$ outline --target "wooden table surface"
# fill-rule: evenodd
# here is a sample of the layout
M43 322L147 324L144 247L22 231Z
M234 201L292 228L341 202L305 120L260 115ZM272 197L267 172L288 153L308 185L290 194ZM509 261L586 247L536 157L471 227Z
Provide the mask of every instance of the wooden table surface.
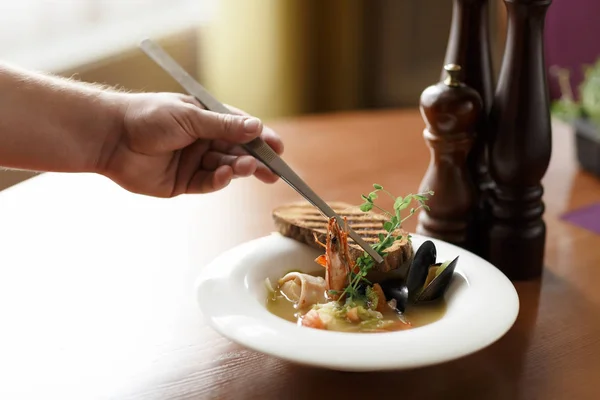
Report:
M46 174L0 193L0 398L5 399L361 399L407 398L512 399L600 399L600 236L560 221L560 213L600 200L600 181L580 171L575 163L572 132L555 124L553 157L545 180L548 230L545 271L542 280L516 283L522 307L516 324L502 339L480 352L446 364L409 371L360 374L338 372L302 367L249 351L222 338L204 324L194 300L194 280L201 268L225 249L272 231L271 208L299 197L282 182L268 186L251 179L237 181L224 191L206 196L185 196L168 200L130 194L106 179L95 175ZM281 133L286 145L285 159L326 199L360 203L360 195L376 181L399 195L416 190L430 158L421 135L423 124L418 112L411 110L304 117L270 124ZM414 230L415 218L406 227Z

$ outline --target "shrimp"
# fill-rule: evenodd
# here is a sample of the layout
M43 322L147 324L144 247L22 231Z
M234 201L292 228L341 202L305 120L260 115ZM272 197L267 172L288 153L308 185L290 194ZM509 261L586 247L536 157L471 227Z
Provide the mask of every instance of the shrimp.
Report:
M328 231L326 239L326 244L321 243L315 235L316 242L325 248L325 254L318 257L315 261L326 268L326 273L325 279L326 283L326 290L335 292L329 296L336 301L340 296L340 292L344 290L349 283L349 279L350 271L355 271L355 266L353 261L350 257L347 236L347 221L346 224L346 230L342 230L334 217L330 217L328 224Z
M313 309L308 312L307 314L302 317L300 321L300 325L303 326L312 328L317 329L326 329L326 326L324 322L320 317L318 311Z

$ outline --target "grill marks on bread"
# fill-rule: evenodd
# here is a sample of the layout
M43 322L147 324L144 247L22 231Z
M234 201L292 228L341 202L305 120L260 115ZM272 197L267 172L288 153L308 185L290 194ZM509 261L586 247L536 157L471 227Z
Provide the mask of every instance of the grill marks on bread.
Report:
M322 249L314 241L313 232L317 234L320 241L325 243L327 230L327 219L313 206L306 202L286 204L273 210L273 217L278 230L283 235L295 239L312 247ZM387 234L382 225L387 219L383 216L374 212L363 213L358 207L342 202L330 202L330 206L340 217L346 217L348 225L369 244L378 242L379 233ZM388 254L384 259L383 263L376 265L374 269L381 272L385 272L399 268L404 264L411 261L413 256L413 249L411 243L406 239L407 233L400 229L393 233L397 236L402 235L404 239L395 241L393 245L387 250ZM353 259L363 254L363 250L349 236L350 253Z

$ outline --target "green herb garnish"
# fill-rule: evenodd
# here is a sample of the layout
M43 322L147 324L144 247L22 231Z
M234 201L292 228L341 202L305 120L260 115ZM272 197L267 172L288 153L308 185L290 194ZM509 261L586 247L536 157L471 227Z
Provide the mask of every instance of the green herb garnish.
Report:
M429 210L429 208L425 203L434 192L432 191L416 194L410 194L404 197L395 197L388 191L378 184L373 184L374 190L367 195L360 195L364 202L360 206L360 210L364 212L369 212L374 208L379 210L389 219L383 222L383 228L388 234L381 233L378 238L379 242L372 245L375 251L383 257L387 255L386 251L395 241L403 239L402 235L394 236L394 232L402 226L403 222L412 216L418 209L423 208ZM344 290L339 298L343 298L347 294L347 301L355 301L361 299L361 301L366 301L365 296L359 293L359 287L362 282L372 285L365 277L374 265L374 260L368 253L364 252L362 256L358 257L356 261L356 265L359 269L357 273L350 271L350 283ZM393 206L394 212L387 211L375 203L379 192L386 194L394 201ZM408 215L402 217L402 211L409 209ZM408 207L415 201L417 202L417 207ZM406 239L410 241L410 234Z
M377 309L379 299L377 293L373 290L371 286L366 287L366 296L368 303L369 308L373 310Z

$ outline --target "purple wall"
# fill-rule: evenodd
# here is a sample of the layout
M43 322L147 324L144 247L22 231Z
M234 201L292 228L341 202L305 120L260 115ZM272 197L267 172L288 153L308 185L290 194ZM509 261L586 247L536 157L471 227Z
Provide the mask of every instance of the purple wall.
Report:
M600 55L600 0L553 0L547 12L545 30L545 53L547 66L556 65L560 67L568 67L571 71L571 82L574 93L578 98L579 92L578 88L583 76L581 64L593 64ZM551 99L560 98L560 91L554 77L548 73Z

